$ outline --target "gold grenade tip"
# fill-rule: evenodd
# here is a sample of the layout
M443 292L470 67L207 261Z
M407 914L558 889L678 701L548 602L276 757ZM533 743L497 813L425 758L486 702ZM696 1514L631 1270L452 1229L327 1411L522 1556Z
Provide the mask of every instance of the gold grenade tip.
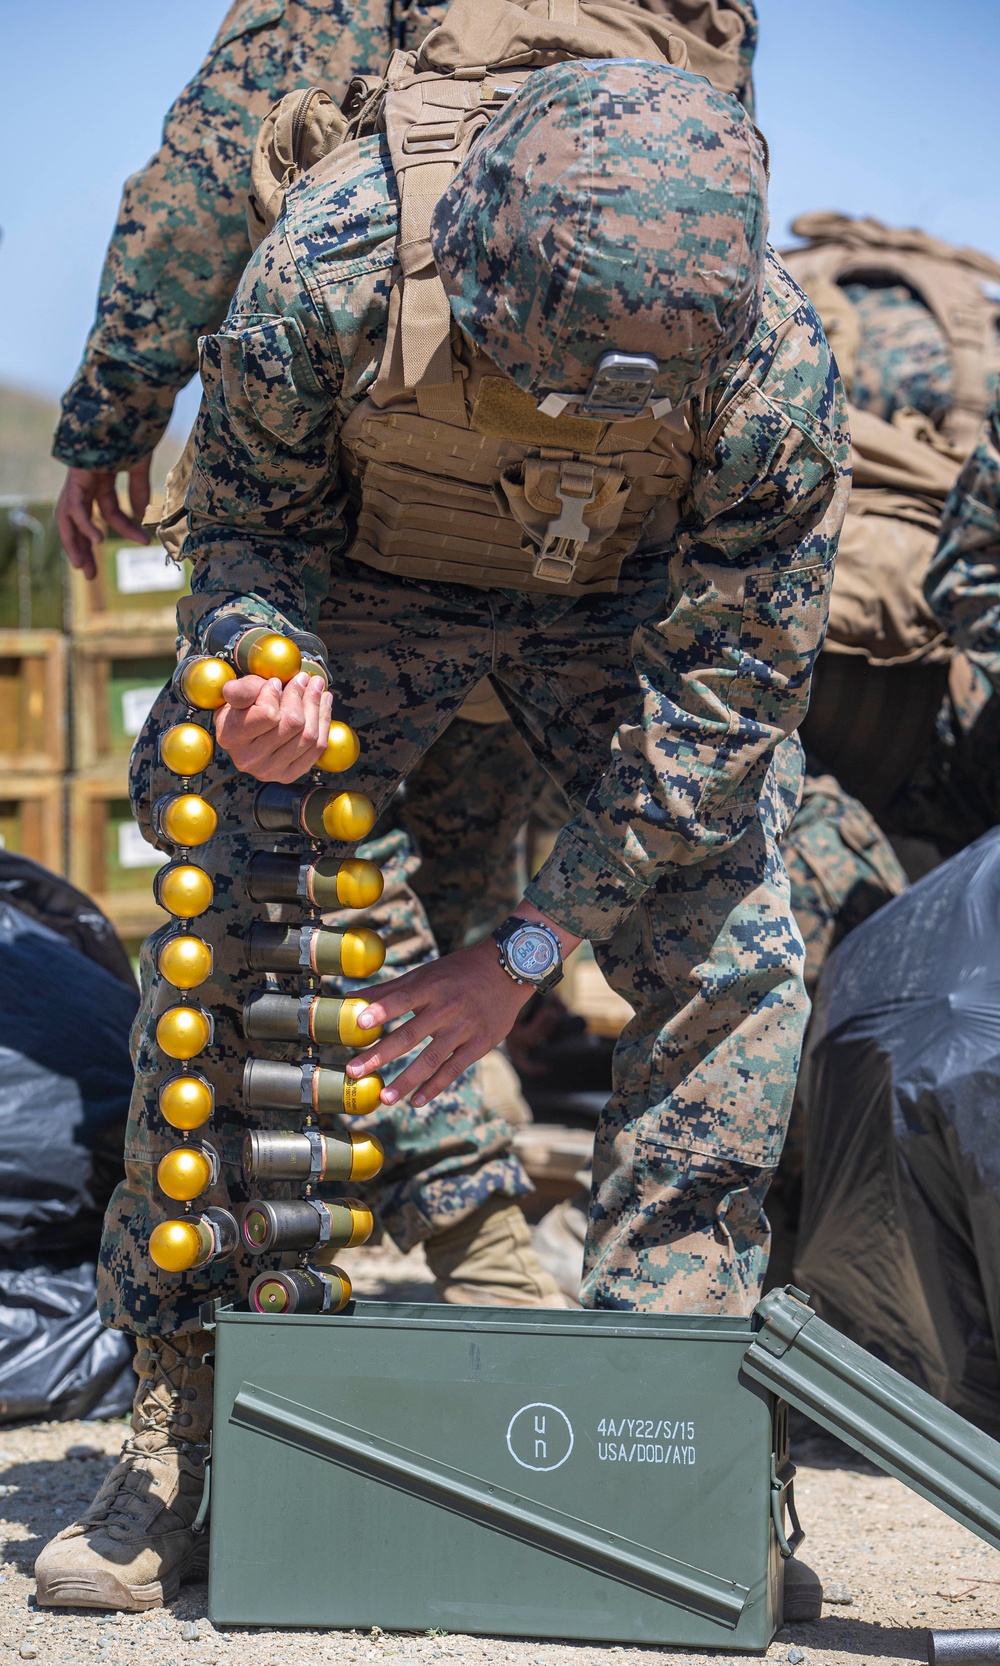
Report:
M196 794L179 794L166 802L159 814L160 828L167 839L180 846L186 847L199 846L212 838L218 826L218 817L214 808L207 800Z
M149 1243L150 1259L162 1270L172 1272L184 1272L198 1266L210 1252L210 1243L206 1229L193 1220L170 1220L159 1223L152 1231Z
M170 1057L180 1060L186 1060L196 1055L208 1044L211 1033L210 1021L206 1013L195 1007L177 1006L169 1009L160 1016L156 1026L156 1039L160 1049Z
M330 727L328 742L326 748L318 760L316 766L319 770L331 773L343 772L351 768L360 755L360 744L357 734L346 724L335 720Z
M370 1004L365 997L347 997L342 1002L338 1022L338 1030L340 1041L347 1046L357 1048L365 1047L379 1040L383 1032L383 1025L376 1025L365 1031L358 1026L358 1016Z
M182 919L194 918L207 910L213 902L214 890L211 878L204 870L192 864L182 863L161 872L158 885L160 903L170 913Z
M185 1077L181 1076L165 1082L159 1091L159 1110L164 1119L173 1127L181 1131L191 1131L203 1125L211 1117L214 1107L212 1090L207 1083L197 1077Z
M221 708L225 702L222 690L227 683L234 680L237 674L228 662L217 657L199 656L191 659L181 674L180 683L182 694L196 709L213 711Z
M186 990L198 986L210 976L213 966L213 955L211 947L201 939L192 935L180 935L169 938L161 945L157 960L158 970L165 980L175 987Z
M302 668L302 657L300 649L292 640L274 632L269 632L254 641L247 656L248 673L265 678L277 678L286 685Z
M381 871L375 864L360 858L347 858L341 863L336 876L337 897L342 906L356 908L370 907L381 898L384 888L384 879Z
M324 808L322 816L323 825L330 838L342 842L356 842L366 837L374 825L376 818L375 806L367 795L355 792L343 792L333 797Z
M173 1200L183 1202L191 1201L205 1191L213 1177L213 1165L205 1152L195 1147L180 1146L165 1154L157 1168L157 1181L162 1191Z
M379 1140L372 1135L353 1135L352 1140L352 1158L349 1180L361 1183L369 1181L379 1174L384 1162L384 1149Z
M385 1084L383 1078L375 1072L356 1079L345 1076L343 1096L345 1114L360 1116L367 1115L381 1106L380 1094Z
M367 928L355 928L344 931L341 944L341 963L343 975L355 979L365 978L374 974L383 966L386 956L385 946L381 938L373 931Z
M175 724L160 737L160 759L167 769L181 776L190 776L199 774L207 768L214 756L214 742L210 733L200 725L192 722Z

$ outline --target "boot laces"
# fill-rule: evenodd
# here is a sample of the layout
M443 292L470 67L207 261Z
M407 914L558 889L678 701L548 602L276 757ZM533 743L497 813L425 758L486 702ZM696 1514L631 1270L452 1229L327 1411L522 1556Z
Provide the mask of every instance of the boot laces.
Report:
M147 1525L152 1517L164 1512L168 1520L181 1519L151 1492L155 1479L150 1467L157 1459L166 1466L179 1460L185 1469L198 1469L205 1445L188 1439L173 1423L184 1415L179 1406L198 1397L194 1387L182 1387L173 1381L173 1372L180 1370L189 1362L180 1354L171 1368L164 1366L159 1350L151 1347L143 1350L154 1369L143 1374L132 1420L132 1431L124 1443L118 1465L109 1474L95 1499L80 1520L87 1525L104 1524L115 1537L127 1537L130 1531Z

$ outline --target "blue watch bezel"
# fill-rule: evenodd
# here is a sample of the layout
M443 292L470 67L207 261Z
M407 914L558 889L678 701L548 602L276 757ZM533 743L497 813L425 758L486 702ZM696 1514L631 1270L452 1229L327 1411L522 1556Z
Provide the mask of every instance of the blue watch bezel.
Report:
M499 951L499 963L507 975L517 984L530 986L538 992L545 992L561 979L563 973L563 964L561 950L558 939L552 928L542 922L527 920L518 916L509 916L492 934ZM540 976L534 976L517 966L510 951L510 941L522 932L540 933L548 941L554 957L551 964Z

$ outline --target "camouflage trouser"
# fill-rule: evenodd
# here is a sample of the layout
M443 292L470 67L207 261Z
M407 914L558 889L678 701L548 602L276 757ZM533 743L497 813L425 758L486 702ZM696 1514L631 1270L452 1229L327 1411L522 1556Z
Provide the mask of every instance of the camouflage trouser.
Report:
M212 907L191 928L213 947L212 978L193 992L215 1020L213 1043L192 1062L215 1088L216 1112L199 1135L215 1146L222 1160L219 1182L198 1203L239 1209L251 1194L240 1173L242 1138L248 1127L289 1127L289 1112L251 1113L243 1107L241 1085L244 1062L251 1051L298 1062L301 1044L249 1046L242 1033L241 1004L266 978L246 968L243 935L253 919L298 920L299 910L259 904L246 894L248 857L258 849L317 853L306 840L258 832L251 811L256 784L235 771L219 751L200 785L219 813L219 832L191 858L212 875L215 894ZM160 1158L180 1140L157 1111L158 1085L177 1067L159 1051L155 1038L156 1018L179 997L156 973L156 950L171 928L165 926L144 944L140 970L142 998L132 1037L136 1075L126 1139L126 1177L111 1200L105 1223L98 1275L99 1302L104 1322L139 1335L168 1335L197 1325L200 1306L208 1298L240 1299L254 1276L280 1259L240 1255L185 1277L159 1271L147 1256L151 1228L180 1209L161 1194L154 1175ZM404 1250L464 1218L495 1192L518 1197L532 1188L513 1152L509 1125L483 1105L478 1067L471 1069L420 1117L406 1103L380 1109L357 1125L376 1134L385 1148L387 1162L378 1180L363 1189L379 1223ZM329 925L369 924L385 939L388 954L378 982L434 957L437 951L423 909L410 888L416 864L406 832L393 827L352 852L376 861L386 877L385 893L375 909L324 915ZM169 688L158 698L132 756L132 800L139 818L148 831L150 803L178 782L155 761L157 737L184 709ZM350 1052L324 1049L321 1061L342 1070ZM361 985L325 978L324 993L350 993ZM298 980L281 977L273 986L297 994ZM292 1195L290 1188L268 1185L267 1196Z
M614 1093L598 1127L584 1301L607 1307L746 1312L755 1300L766 1259L768 1228L760 1206L784 1136L807 1009L802 980L802 945L789 908L788 881L776 846L790 819L795 796L773 767L761 796L760 816L731 850L667 874L610 940L595 949L609 981L636 1009L616 1052ZM575 807L580 807L605 768L614 730L634 718L638 691L631 656L632 632L662 604L667 572L651 559L612 595L574 602L402 582L337 558L320 628L328 646L337 699L362 736L362 757L347 781L384 803L446 728L469 690L489 671L523 738ZM221 606L241 610L255 578L236 561L195 580L192 615ZM797 741L778 749L790 754L790 778L801 767Z
M934 740L925 759L891 802L883 819L893 834L930 841L944 861L1000 823L1000 695L995 693L985 672L966 655L957 655L952 665L948 691L939 712Z
M474 723L458 716L408 777L402 819L416 842L421 861L413 882L442 953L450 952L483 936L510 913L522 896L528 875L518 834L548 780L511 722Z
M782 855L790 879L792 908L806 947L805 979L808 993L813 996L826 957L839 942L886 902L906 889L907 880L888 840L868 811L842 788L834 776L809 772L805 779L801 805L782 844Z

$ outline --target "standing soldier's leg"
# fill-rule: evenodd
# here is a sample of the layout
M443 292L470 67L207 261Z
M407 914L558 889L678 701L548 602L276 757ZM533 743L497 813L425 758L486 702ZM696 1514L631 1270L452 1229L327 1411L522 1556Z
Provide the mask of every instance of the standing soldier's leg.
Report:
M789 905L789 884L777 849L783 814L773 794L758 825L722 856L670 873L596 957L610 982L636 1009L614 1055L614 1091L598 1126L583 1292L584 1305L654 1311L748 1313L758 1298L768 1256L769 1229L763 1206L785 1135L808 1009L802 978L803 948Z
M516 838L548 780L508 718L488 723L471 721L460 713L408 778L402 819L416 840L421 860L413 885L426 910L442 954L462 947L471 934L478 938L505 918L521 899L528 874Z

